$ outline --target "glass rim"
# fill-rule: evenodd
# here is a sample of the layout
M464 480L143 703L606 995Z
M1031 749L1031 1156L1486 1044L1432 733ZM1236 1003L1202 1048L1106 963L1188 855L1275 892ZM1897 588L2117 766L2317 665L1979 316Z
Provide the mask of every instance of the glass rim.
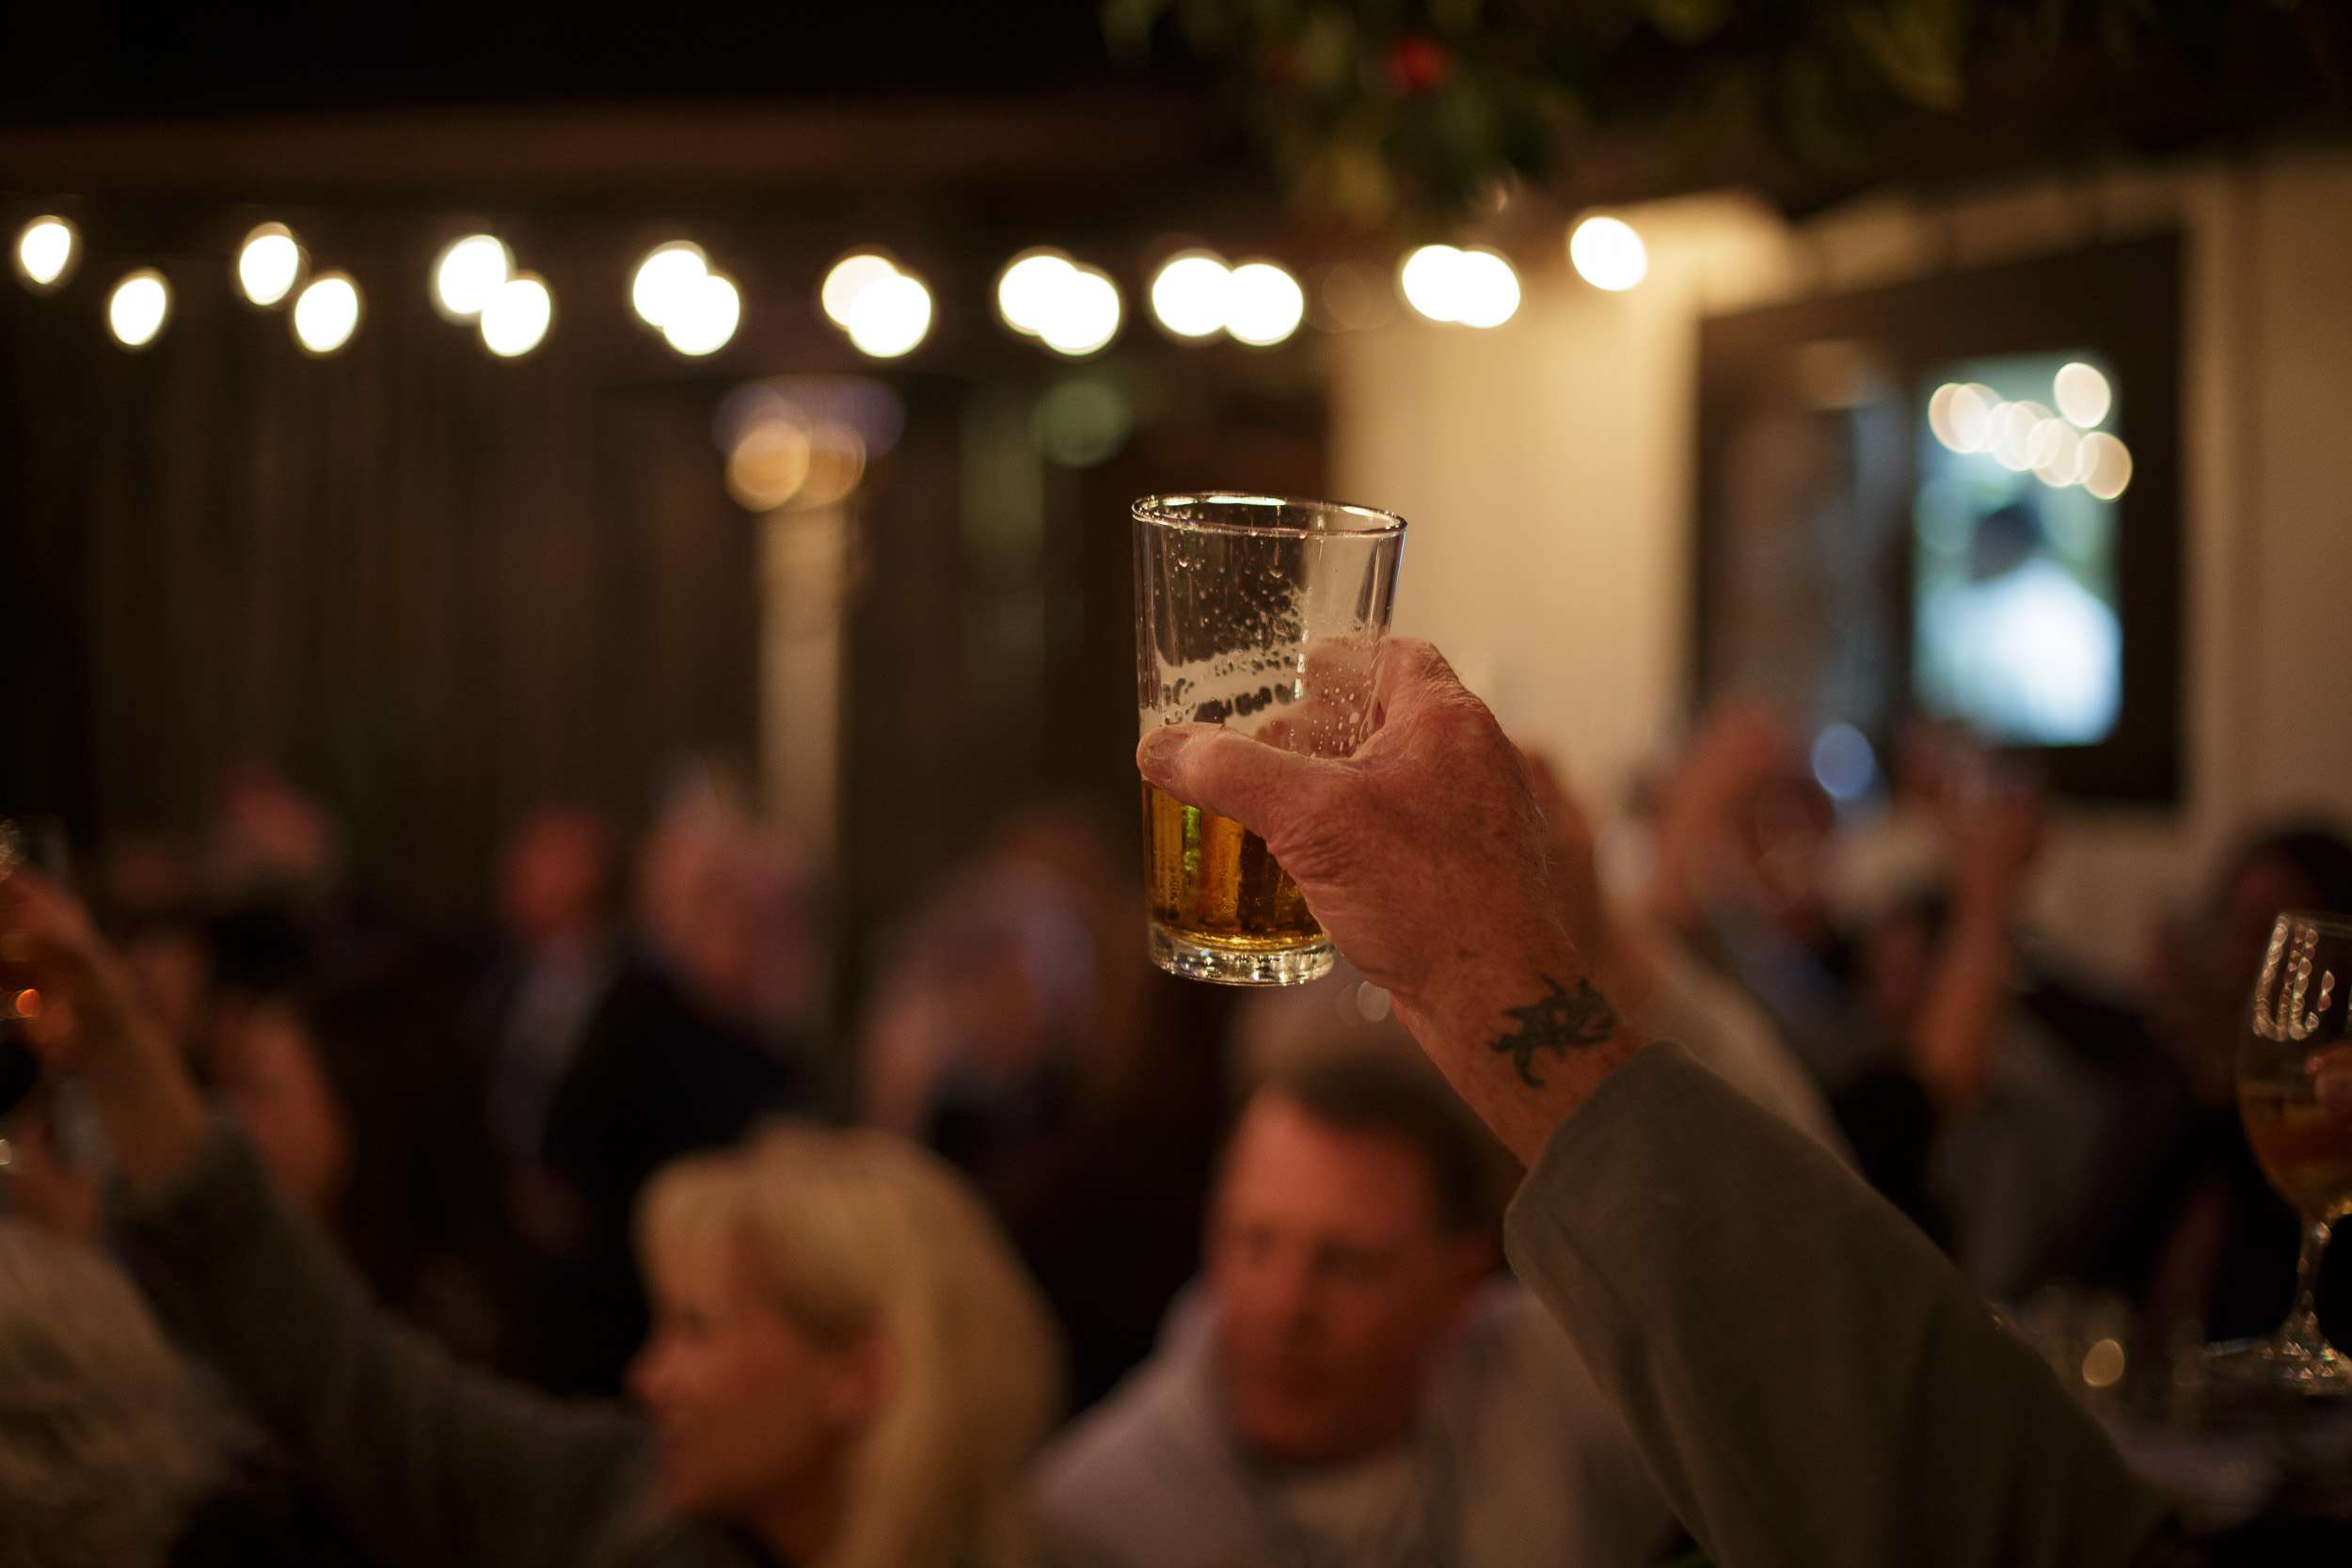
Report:
M1138 498L1130 508L1135 521L1205 532L1287 537L1307 536L1380 538L1403 533L1407 522L1395 514L1359 504L1235 491L1204 490ZM1364 520L1368 527L1308 527L1268 518L1263 521L1210 519L1184 510L1205 505L1303 509Z
M2281 922L2310 926L2332 936L2352 939L2352 916L2338 912L2291 909L2280 911L2274 921L2274 933Z

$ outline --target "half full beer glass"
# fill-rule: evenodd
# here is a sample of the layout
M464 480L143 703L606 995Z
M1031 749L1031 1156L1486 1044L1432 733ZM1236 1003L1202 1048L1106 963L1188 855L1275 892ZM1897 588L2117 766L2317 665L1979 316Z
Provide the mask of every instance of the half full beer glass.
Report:
M1368 736L1373 722L1372 671L1379 641L1387 632L1406 524L1393 515L1334 503L1221 493L1147 498L1134 504L1139 729L1196 721L1220 723L1297 753L1346 756ZM1151 951L1155 963L1179 975L1231 984L1288 986L1328 973L1335 952L1295 886L1258 837L1234 822L1180 803L1148 784L1143 786Z

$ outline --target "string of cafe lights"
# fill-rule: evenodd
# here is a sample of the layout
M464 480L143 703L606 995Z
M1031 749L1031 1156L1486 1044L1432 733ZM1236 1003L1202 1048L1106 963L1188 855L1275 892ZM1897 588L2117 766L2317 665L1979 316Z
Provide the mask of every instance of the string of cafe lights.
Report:
M1162 260L1144 291L1152 321L1172 341L1199 344L1224 338L1254 348L1288 341L1307 318L1307 289L1288 267L1268 258L1236 261L1195 246ZM997 275L993 299L1002 325L1061 357L1084 360L1116 342L1129 315L1127 303L1111 273L1056 248L1039 245L1014 256ZM516 266L512 248L492 233L473 233L449 243L431 266L426 290L436 310L451 323L474 327L486 352L501 359L526 356L545 341L555 322L555 298L543 277ZM311 271L310 254L291 227L273 220L248 231L230 269L237 290L256 309L287 310L291 335L303 353L323 357L341 352L359 330L365 305L357 281L341 270ZM636 316L684 356L706 357L732 342L743 316L742 293L694 243L680 238L656 245L632 269L628 299ZM936 320L935 297L923 278L877 247L846 254L828 270L818 293L824 313L863 355L882 361L902 357L925 342ZM1513 319L1522 300L1518 273L1506 257L1490 248L1431 245L1404 256L1392 281L1407 307L1426 321L1488 330ZM1647 256L1637 231L1618 218L1593 215L1575 226L1566 247L1573 267L1594 287L1620 292L1636 286L1647 273ZM107 293L104 320L115 341L127 350L142 349L165 333L173 313L172 285L160 269L147 264L123 272ZM18 278L36 293L53 293L69 282L84 257L80 233L70 218L45 214L22 226L11 253ZM1386 315L1375 268L1344 262L1327 277L1326 297L1339 326L1364 325Z

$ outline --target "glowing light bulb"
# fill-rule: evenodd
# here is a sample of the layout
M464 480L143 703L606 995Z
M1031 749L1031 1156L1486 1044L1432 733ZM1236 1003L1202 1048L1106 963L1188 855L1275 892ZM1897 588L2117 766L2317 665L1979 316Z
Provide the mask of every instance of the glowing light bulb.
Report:
M927 335L933 313L933 301L928 289L914 277L895 271L889 276L870 282L858 292L844 325L854 345L864 354L880 358L898 357L914 350Z
M830 269L820 289L820 303L827 316L837 325L847 329L855 301L868 286L898 275L898 268L886 257L871 252L859 252L843 258Z
M721 275L707 273L668 303L661 334L676 351L691 356L702 356L716 352L731 341L740 321L741 303L739 293L730 280Z
M62 284L70 275L79 252L78 233L71 221L56 215L44 215L31 220L20 231L14 252L15 266L23 281L36 292L46 292Z
M459 322L474 320L513 276L511 253L502 242L485 233L460 238L443 249L434 267L432 295L437 309L447 319Z
M1419 247L1408 255L1400 270L1400 283L1408 304L1424 318L1439 322L1454 322L1457 318L1454 279L1461 252L1451 245L1435 245Z
M316 356L329 355L342 347L354 334L359 319L361 303L358 292L347 275L333 271L320 276L304 288L294 304L291 326L299 344Z
M1521 298L1518 277L1505 259L1490 251L1458 249L1449 245L1428 245L1409 254L1399 276L1408 305L1429 320L1484 327L1497 326L1514 316Z
M478 309L481 337L487 350L501 357L514 357L529 353L543 341L551 325L552 297L543 279L526 271L504 281Z
M1117 288L1106 275L1091 267L1078 266L1056 291L1048 319L1040 326L1039 337L1057 352L1074 357L1092 354L1109 343L1117 335L1124 309Z
M285 224L264 223L250 231L240 249L235 269L240 287L249 301L261 307L274 306L284 300L294 289L302 271L303 254L300 245Z
M1571 262L1581 277L1597 288L1620 293L1637 286L1645 277L1648 263L1645 247L1637 231L1621 220L1612 217L1590 217L1577 225L1570 237L1568 247Z
M1024 335L1040 336L1056 307L1056 303L1077 270L1068 258L1057 251L1038 247L1021 254L1009 263L999 277L996 293L999 311L1006 324Z
M2106 378L2095 368L2083 362L2072 362L2060 368L2054 380L2054 396L2060 413L2074 425L2088 431L2104 421L2112 404L2112 390Z
M700 247L689 242L675 241L658 246L644 258L632 277L631 305L642 320L658 329L666 327L674 314L694 308L703 295L702 282L708 275L707 259ZM707 299L700 308L708 309Z
M1166 262L1154 276L1149 293L1153 315L1163 328L1179 339L1204 340L1225 328L1232 275L1221 258L1203 250L1182 253Z
M1260 261L1244 264L1231 273L1226 305L1227 329L1235 340L1255 346L1267 346L1284 341L1295 332L1305 314L1305 294L1297 280L1285 269L1274 263ZM1510 280L1514 308L1517 300L1516 278Z
M126 348L142 348L158 335L167 320L170 307L169 288L164 277L152 267L135 269L119 279L109 296L106 318L113 336Z
M1522 297L1516 272L1502 256L1486 250L1464 250L1456 268L1456 286L1459 291L1457 321L1477 329L1502 325L1515 314Z

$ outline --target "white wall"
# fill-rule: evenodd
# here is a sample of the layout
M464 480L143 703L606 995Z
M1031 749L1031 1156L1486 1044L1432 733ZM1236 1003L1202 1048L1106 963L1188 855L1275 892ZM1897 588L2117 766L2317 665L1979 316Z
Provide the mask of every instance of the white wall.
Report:
M2177 226L2187 235L2184 515L2188 798L2180 811L2076 810L2055 827L2035 895L2036 926L2089 968L2123 978L2155 917L2190 895L2222 844L2249 822L2289 811L2352 813L2352 152L2292 151L2259 160L2050 180L1931 202L1889 192L1791 228L1739 197L1684 199L1624 212L1651 246L1652 275L1629 294L1607 294L1578 280L1561 255L1522 274L1528 298L1513 322L1486 333L1402 318L1380 329L1331 339L1336 495L1399 511L1410 520L1397 629L1435 639L1509 724L1562 754L1597 807L1614 809L1636 768L1672 743L1687 715L1696 322L1712 312L1974 266Z

